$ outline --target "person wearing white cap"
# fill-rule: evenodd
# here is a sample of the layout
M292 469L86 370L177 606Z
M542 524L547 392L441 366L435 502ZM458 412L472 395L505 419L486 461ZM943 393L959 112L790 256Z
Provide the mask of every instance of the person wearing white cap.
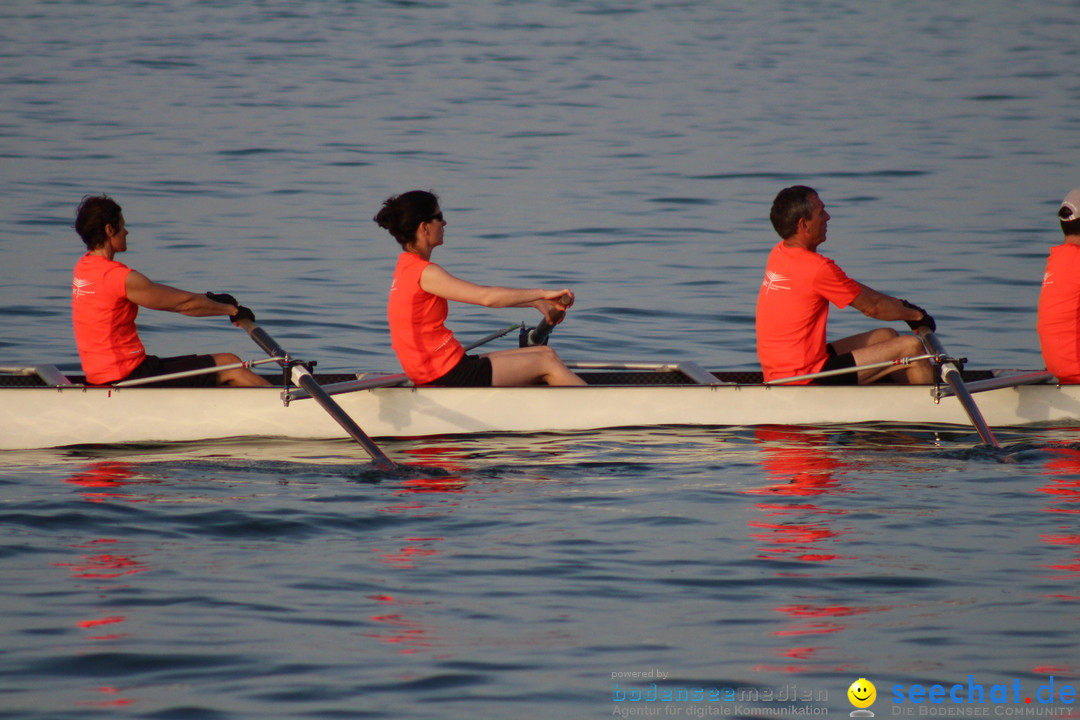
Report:
M1043 278L1038 307L1037 327L1042 353L1047 368L1061 383L1080 383L1080 188L1075 188L1064 198L1057 215L1064 235L1064 243L1051 248Z

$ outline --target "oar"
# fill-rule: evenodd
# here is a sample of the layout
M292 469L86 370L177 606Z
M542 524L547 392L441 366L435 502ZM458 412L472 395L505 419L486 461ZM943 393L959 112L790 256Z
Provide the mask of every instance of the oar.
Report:
M323 407L330 415L370 456L377 468L390 470L400 467L391 460L332 398L321 387L307 368L299 364L291 364L292 379ZM252 339L272 358L287 358L288 355L275 340L252 320L240 319L235 323L247 332ZM287 362L279 360L284 368Z
M565 315L565 310L556 310L551 313L554 323L548 321L547 316L543 317L539 322L536 327L522 334L521 343L522 347L543 345L546 344L548 336L554 327ZM560 299L560 303L568 307L572 304L572 299L569 295L565 295Z
M984 443L996 448L1000 446L963 381L960 371L954 362L950 360L941 343L932 331L927 330L919 333L928 351L935 353L943 359L939 360L942 378L951 388L964 409L975 429Z
M516 324L494 332L464 347L464 351L468 352L491 341L504 336L510 332L520 327Z

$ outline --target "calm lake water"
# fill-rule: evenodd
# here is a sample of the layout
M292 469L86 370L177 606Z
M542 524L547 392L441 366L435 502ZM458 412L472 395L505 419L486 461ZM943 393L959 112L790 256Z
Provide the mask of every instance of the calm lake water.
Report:
M386 196L417 187L439 192L449 225L436 259L458 275L486 284L574 287L579 301L551 341L570 360L693 360L713 369L754 369L753 310L765 256L775 240L766 215L777 189L796 183L818 187L833 218L825 251L860 281L928 308L948 349L976 367L1041 368L1034 326L1038 289L1060 199L1080 182L1080 9L1074 1L725 3L709 1L423 1L8 0L0 6L0 364L49 363L77 369L68 313L70 272L82 245L70 226L80 197L105 191L122 204L131 233L126 262L162 283L235 293L286 348L329 369L396 370L383 313L397 245L370 220ZM350 443L239 442L56 450L0 454L0 718L575 718L619 715L848 716L847 687L861 677L877 685L876 716L964 709L964 705L912 702L915 686L985 688L987 716L1070 713L1078 675L1080 440L1071 429L1002 430L1000 452L979 447L972 431L883 427L721 429L433 439L385 443L395 460L441 468L446 475L427 479L378 476ZM229 351L260 357L248 338L225 321L143 312L140 330L152 353ZM450 325L467 341L536 313L455 306ZM867 330L874 324L851 309L832 313L833 335Z

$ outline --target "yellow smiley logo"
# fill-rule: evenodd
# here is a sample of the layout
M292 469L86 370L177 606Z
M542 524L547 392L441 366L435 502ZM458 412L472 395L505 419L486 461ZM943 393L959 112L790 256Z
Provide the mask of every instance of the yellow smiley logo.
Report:
M857 708L866 708L872 705L876 699L876 688L871 682L864 678L860 678L851 685L848 690L848 698L852 705Z

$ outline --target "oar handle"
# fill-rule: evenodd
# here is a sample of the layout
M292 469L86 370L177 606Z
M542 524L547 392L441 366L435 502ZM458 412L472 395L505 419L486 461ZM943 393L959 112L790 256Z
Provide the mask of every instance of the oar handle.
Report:
M556 324L562 320L565 315L565 310L554 310L550 314L554 322L549 322L547 315L540 320L536 327L527 333L525 340L525 346L534 346L546 344L548 336ZM572 296L568 295L564 295L558 300L559 304L569 307L573 302Z

